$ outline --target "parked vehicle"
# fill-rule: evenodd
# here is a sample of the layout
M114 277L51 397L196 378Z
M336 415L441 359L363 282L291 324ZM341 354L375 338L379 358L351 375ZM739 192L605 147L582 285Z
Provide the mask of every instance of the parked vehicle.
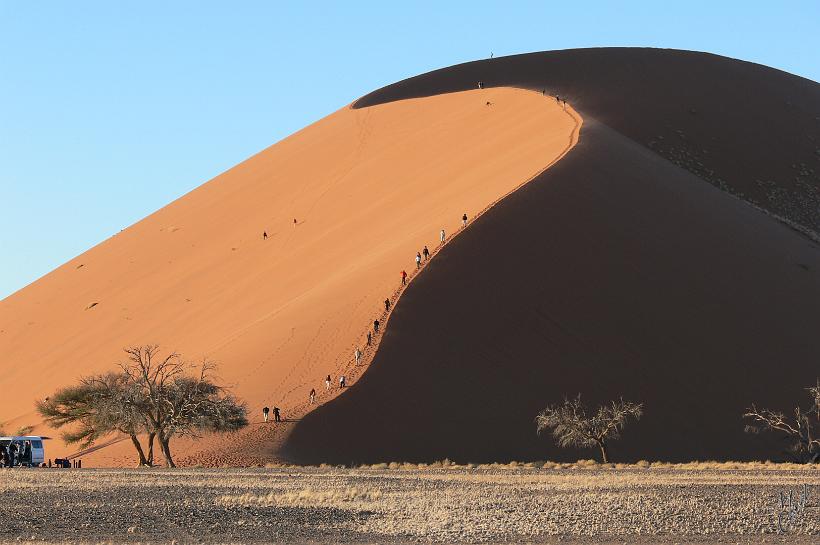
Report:
M0 456L2 456L4 465L9 466L9 465L29 467L37 467L41 465L45 462L45 455L43 437L39 436L6 436L0 438ZM12 452L15 458L12 461Z

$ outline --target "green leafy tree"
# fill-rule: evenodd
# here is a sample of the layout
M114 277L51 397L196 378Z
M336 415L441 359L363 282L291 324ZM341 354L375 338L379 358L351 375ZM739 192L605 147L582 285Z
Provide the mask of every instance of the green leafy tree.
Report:
M122 373L110 373L82 378L79 384L61 388L52 396L36 403L37 410L47 423L54 428L71 428L60 435L67 444L78 444L85 449L98 441L115 433L128 435L139 456L139 466L150 466L153 462L153 445L154 435L149 429L145 418L139 405L141 401L137 391L130 385ZM146 456L139 439L139 434L148 434L149 452Z

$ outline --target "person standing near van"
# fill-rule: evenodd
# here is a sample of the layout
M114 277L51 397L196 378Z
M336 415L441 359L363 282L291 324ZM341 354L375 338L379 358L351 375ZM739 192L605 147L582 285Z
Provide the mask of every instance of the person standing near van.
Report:
M13 441L9 444L8 451L8 455L9 467L14 467L16 463L17 454L18 448L16 443Z
M26 440L23 446L23 450L21 464L30 466L32 462L32 446L30 440Z
M268 422L268 420L270 409L269 407L265 406L262 411L263 412L263 416L264 422Z

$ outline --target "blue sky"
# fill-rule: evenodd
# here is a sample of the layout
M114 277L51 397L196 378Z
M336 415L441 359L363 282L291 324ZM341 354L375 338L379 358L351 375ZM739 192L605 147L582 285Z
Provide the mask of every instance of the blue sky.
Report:
M599 46L656 46L706 51L767 64L820 82L820 2L688 1L671 8L661 1L610 2L418 2L152 1L112 2L0 0L0 269L1 299L71 258L267 146L380 86L429 70L479 58L534 51Z

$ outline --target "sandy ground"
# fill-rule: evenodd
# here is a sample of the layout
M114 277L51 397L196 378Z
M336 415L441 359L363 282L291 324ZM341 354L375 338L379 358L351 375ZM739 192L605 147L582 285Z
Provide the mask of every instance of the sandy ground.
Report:
M0 470L0 509L3 525L0 541L113 542L362 542L604 542L816 542L820 533L820 475L817 470L625 469L570 469L433 467L412 469L348 469L326 468L235 470ZM794 509L781 505L780 494L792 494ZM797 506L805 492L808 500Z
M6 363L0 375L0 390L16 393L0 398L0 419L10 429L38 423L32 403L85 374L113 369L125 346L156 342L193 360L206 356L219 364L220 379L248 404L255 426L263 406L280 407L286 420L305 412L309 390L316 388L320 404L336 394L324 392L324 377L330 373L335 386L343 373L351 386L367 365L376 346L368 348L359 367L352 361L355 347L365 348L365 335L375 319L384 316L384 298L396 298L402 269L414 273L414 256L426 245L435 252L442 228L450 239L461 227L462 213L472 217L531 178L572 147L579 120L538 93L513 89L476 90L361 109L344 108L258 154L0 302L0 347ZM95 465L132 465L131 446L121 444L98 451L85 462ZM49 458L74 451L52 441ZM213 453L227 444L221 440L196 447ZM181 442L176 445L180 458L191 451ZM57 435L39 426L34 432ZM246 452L231 444L227 452Z

